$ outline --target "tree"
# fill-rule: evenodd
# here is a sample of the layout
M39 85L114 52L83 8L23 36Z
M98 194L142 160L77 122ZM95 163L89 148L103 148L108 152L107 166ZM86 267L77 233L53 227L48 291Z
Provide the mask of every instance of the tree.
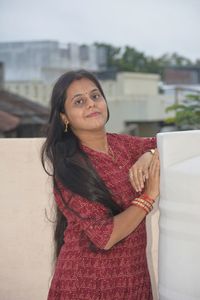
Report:
M117 62L120 55L121 48L119 47L112 46L111 44L101 43L97 43L96 41L95 45L98 47L104 47L106 49L107 59L107 65L108 69L117 69L118 65L117 67Z
M103 47L106 49L107 57L107 65L108 69L119 71L133 72L152 73L160 74L162 78L163 72L166 67L170 67L172 66L176 67L193 66L199 66L200 61L198 59L194 65L188 58L187 58L176 53L171 53L173 54L166 53L161 56L157 58L150 56L145 55L145 53L137 50L133 47L128 46L122 47L116 47L110 44L102 43L94 43L98 47Z
M186 98L183 102L183 104L175 104L168 107L167 107L166 111L168 112L173 111L175 112L175 117L166 119L167 124L168 123L174 123L178 129L182 130L193 129L200 129L200 95L195 95L191 94L186 96Z
M146 65L147 63L146 58L144 53L142 52L137 51L136 49L128 46L126 46L121 57L118 61L118 68L123 71L141 72L145 72L146 70Z

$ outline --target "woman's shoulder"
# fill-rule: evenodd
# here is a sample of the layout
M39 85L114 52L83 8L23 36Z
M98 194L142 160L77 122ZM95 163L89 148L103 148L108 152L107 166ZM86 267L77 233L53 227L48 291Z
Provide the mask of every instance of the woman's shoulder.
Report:
M141 140L154 140L157 138L155 137L146 137L136 136L128 134L111 133L110 133L111 132L107 133L108 138L115 140L124 141L122 140L127 141L131 141L136 140L134 141Z
M125 134L109 133L107 135L110 145L118 145L125 146L127 150L129 150L137 148L137 149L142 148L146 149L152 148L156 148L156 137L142 137Z
M107 136L115 139L125 139L130 137L130 135L126 134L113 133L109 132L108 131Z
M111 140L115 141L124 142L122 141L126 142L134 140L141 139L141 137L131 135L125 134L111 133L107 133L107 137Z

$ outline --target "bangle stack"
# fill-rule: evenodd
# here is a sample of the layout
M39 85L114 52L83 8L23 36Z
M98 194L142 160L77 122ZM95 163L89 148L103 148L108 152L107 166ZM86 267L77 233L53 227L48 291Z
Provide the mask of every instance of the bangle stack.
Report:
M132 204L143 209L147 214L153 209L153 205L155 201L154 199L150 197L145 193L143 193L140 197L136 198L132 201Z

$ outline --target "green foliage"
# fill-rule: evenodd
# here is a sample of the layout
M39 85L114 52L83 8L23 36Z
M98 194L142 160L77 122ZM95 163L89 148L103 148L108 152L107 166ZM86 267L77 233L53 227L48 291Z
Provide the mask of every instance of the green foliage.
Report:
M165 119L166 123L175 123L176 127L180 129L184 128L193 129L200 129L200 95L194 95L190 94L192 95L187 95L185 99L182 104L175 104L168 107L167 106L166 112L174 111L176 115L172 118Z
M160 74L162 76L165 68L171 66L179 66L177 67L186 66L193 66L194 64L188 59L175 53L169 54L167 53L157 58L150 56L144 55L146 54L137 50L133 47L128 46L122 47L116 47L110 44L102 43L95 43L96 46L105 48L107 53L107 65L108 69L111 69L119 71L135 72L152 73ZM197 59L196 63L198 66L199 62Z
M116 69L118 60L118 58L120 55L121 48L120 47L116 47L109 44L103 43L96 43L94 44L98 47L104 47L106 49L107 55L107 67L110 69Z

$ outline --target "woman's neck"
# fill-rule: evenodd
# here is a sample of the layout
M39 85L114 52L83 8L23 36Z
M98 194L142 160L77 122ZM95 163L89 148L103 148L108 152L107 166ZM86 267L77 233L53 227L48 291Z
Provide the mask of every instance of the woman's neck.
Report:
M86 146L94 150L106 153L108 153L108 145L106 131L104 130L100 130L102 131L90 132L86 132L79 134L79 139L81 142L81 144Z

